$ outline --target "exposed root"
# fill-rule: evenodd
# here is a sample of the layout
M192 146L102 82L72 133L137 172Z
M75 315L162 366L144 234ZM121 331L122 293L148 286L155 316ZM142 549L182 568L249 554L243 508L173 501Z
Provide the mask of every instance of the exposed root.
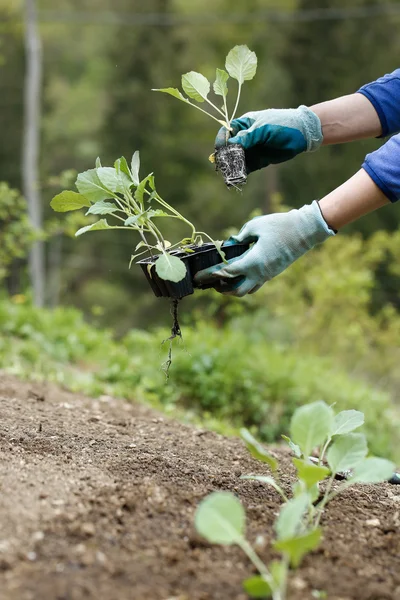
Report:
M170 311L173 318L173 322L171 330L171 335L167 339L162 342L162 345L167 342L169 342L168 358L162 365L162 369L165 374L167 381L169 378L169 370L172 363L172 350L173 340L178 337L182 340L182 335L180 326L178 318L178 307L180 299L174 297L171 301L171 307Z

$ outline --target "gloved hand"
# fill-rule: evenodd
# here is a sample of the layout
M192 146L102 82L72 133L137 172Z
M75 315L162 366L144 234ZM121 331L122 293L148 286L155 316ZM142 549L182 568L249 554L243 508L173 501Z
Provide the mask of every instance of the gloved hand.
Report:
M305 106L301 106L296 109L269 109L261 111L249 112L231 122L232 132L230 137L226 128L222 127L218 132L215 143L216 149L227 144L241 144L245 150L246 162L248 173L252 172L272 164L284 162L293 158L300 153L316 151L323 141L323 137L320 119L315 113Z
M284 213L280 213L257 217L246 223L237 235L232 238L235 242L255 242L242 256L230 260L227 265L223 263L198 272L193 280L200 286L215 282L214 288L222 293L241 297L248 293L254 293L266 282L282 272L292 263L317 244L322 242L336 233L329 228L322 215L318 202L314 200L312 204Z

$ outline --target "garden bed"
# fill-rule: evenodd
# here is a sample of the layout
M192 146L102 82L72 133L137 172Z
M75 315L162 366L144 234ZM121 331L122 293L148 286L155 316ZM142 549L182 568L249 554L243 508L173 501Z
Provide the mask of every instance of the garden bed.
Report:
M183 425L141 406L105 397L95 400L68 393L49 385L21 383L11 377L0 375L0 596L2 600L58 599L141 600L246 600L240 582L252 573L251 566L238 548L210 546L195 534L192 523L195 509L200 499L213 490L229 490L238 494L248 513L249 538L253 541L261 534L259 553L266 562L270 559L271 526L281 501L275 491L258 483L240 480L240 475L251 472L260 473L260 464L252 460L241 441ZM332 502L323 521L325 536L321 549L306 559L292 580L290 599L310 600L313 590L325 590L331 600L391 600L400 597L400 486L385 485L352 488ZM273 449L288 470L282 479L289 492L292 473L287 449Z

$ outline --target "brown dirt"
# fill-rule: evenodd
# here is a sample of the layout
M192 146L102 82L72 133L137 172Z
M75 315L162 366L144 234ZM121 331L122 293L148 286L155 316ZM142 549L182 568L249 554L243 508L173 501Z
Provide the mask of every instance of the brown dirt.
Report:
M196 536L192 527L194 511L199 500L212 490L232 490L242 499L248 513L248 536L253 543L260 534L265 538L258 551L265 560L272 558L269 548L271 525L279 507L279 499L274 491L257 483L239 480L241 474L266 471L248 456L240 441L173 422L147 408L106 397L95 400L72 394L50 386L22 383L0 374L0 600L133 600L246 600L240 583L253 570L238 548L210 546ZM321 549L305 559L302 566L292 578L290 599L303 600L313 598L312 590L326 590L331 600L369 600L400 599L400 486L384 485L351 489L332 503L324 519L325 535ZM287 451L277 449L286 469L283 481L289 491L292 474Z

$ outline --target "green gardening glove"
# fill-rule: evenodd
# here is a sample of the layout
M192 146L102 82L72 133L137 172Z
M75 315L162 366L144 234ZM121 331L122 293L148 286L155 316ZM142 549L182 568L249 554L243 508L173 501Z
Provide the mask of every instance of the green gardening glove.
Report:
M323 140L322 128L319 117L311 110L304 105L296 109L269 109L261 111L249 112L231 122L232 132L230 138L226 128L222 127L218 132L215 143L215 148L217 149L227 144L240 144L244 149L248 173L258 170L269 165L284 162L303 152L313 152L319 148Z

